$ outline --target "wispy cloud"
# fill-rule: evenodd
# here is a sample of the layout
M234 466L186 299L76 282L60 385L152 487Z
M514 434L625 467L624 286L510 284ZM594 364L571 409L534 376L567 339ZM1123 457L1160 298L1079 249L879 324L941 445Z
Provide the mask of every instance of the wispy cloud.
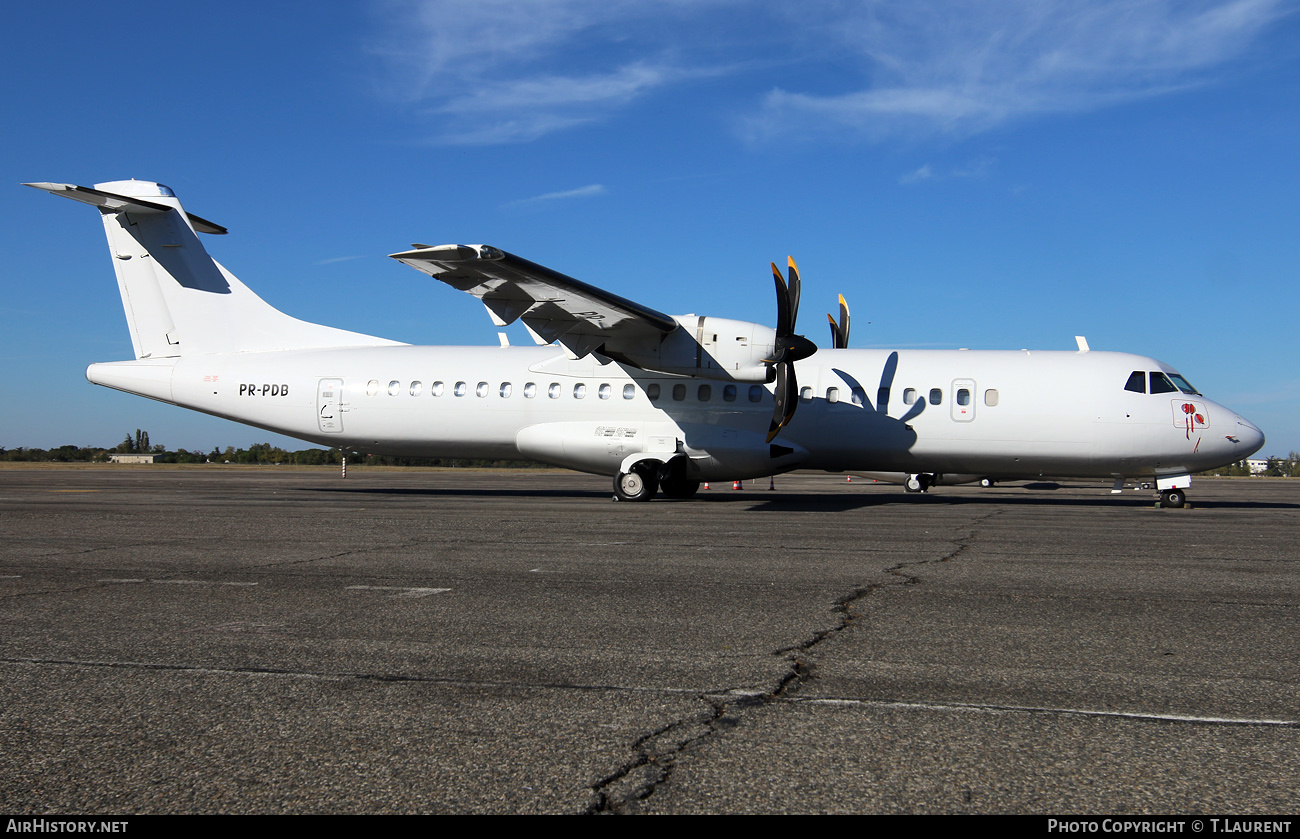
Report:
M344 256L340 257L328 258L312 263L316 266L322 266L349 261L366 258L365 256Z
M717 68L694 67L681 59L663 19L670 17L694 17L702 8L726 3L730 0L650 2L634 0L389 0L381 5L387 33L374 47L392 69L390 94L423 110L437 127L435 141L451 144L486 144L528 141L554 132L603 119L652 92L686 79L718 73Z
M899 177L899 183L905 185L914 185L929 181L935 181L949 179L977 179L987 177L995 162L992 157L981 157L966 165L954 167L941 172L937 171L928 163Z
M702 78L727 76L726 96L716 110L742 111L742 133L753 142L796 136L876 140L900 136L969 136L1013 121L1047 114L1081 112L1201 86L1219 78L1229 64L1248 55L1268 26L1293 10L1295 0L1097 0L1063 3L1038 0L951 0L929 3L901 0L846 3L841 0L809 0L796 8L773 0L376 0L382 31L371 46L385 61L385 94L425 117L436 142L466 144L521 142L609 119L658 93L673 90L697 107L708 90L679 91Z
M932 168L928 163L913 171L906 173L900 177L899 182L905 185L911 185L931 180L935 177Z
M593 184L570 190L553 192L509 202L506 206L514 206L533 205L539 203L558 200L593 197L605 194L607 190L603 184Z
M1291 10L1280 0L1094 0L1088 3L1043 3L1038 0L967 0L938 4L883 0L849 14L831 31L862 59L867 82L858 89L833 93L801 92L777 88L767 94L760 114L745 124L750 138L759 140L787 132L791 126L871 139L907 134L968 136L1013 120L1050 113L1080 112L1206 84L1225 63L1242 56L1268 25Z

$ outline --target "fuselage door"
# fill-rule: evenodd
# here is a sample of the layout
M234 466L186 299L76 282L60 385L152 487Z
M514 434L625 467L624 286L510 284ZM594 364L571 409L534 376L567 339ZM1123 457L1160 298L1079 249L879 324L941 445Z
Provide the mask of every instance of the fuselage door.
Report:
M952 418L957 421L968 422L975 418L975 397L976 391L975 382L970 379L957 379L952 381L951 392L952 397L951 404Z
M342 411L343 379L332 378L330 379L321 379L318 386L318 399L317 403L319 430L326 433L338 433L343 431Z

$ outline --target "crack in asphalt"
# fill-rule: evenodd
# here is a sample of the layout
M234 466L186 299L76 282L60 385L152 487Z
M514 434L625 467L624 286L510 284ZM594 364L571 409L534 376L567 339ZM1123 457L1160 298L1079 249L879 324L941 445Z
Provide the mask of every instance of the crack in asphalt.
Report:
M771 690L734 690L724 693L701 694L700 699L709 706L697 714L671 723L642 736L632 744L633 758L592 786L594 798L585 814L634 814L642 809L640 805L671 779L678 756L696 744L739 725L741 714L746 710L787 700L805 684L816 678L816 666L809 653L824 642L849 629L857 621L856 606L871 595L888 587L920 584L920 578L904 569L950 562L961 556L978 534L979 525L1003 511L995 510L973 520L951 551L940 557L902 562L883 570L898 579L888 583L875 583L857 588L835 600L830 612L840 618L835 625L817 631L800 643L772 651L772 655L785 656L791 665Z

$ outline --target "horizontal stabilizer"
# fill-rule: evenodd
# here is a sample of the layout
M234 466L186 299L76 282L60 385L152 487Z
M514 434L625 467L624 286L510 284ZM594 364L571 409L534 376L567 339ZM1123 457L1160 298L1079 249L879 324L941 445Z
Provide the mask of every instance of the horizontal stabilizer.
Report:
M24 183L23 185L43 190L47 192L98 207L105 212L131 212L141 214L163 213L174 208L141 198L121 195L83 186L45 182ZM226 234L228 229L187 212L187 217L196 231L212 234Z

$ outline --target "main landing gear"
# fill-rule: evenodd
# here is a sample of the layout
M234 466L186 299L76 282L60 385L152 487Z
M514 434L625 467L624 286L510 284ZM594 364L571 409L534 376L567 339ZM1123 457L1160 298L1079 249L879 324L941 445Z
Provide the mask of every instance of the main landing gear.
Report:
M616 475L614 479L615 501L649 501L660 490L666 498L683 500L693 497L701 485L701 481L688 478L686 474L686 462L684 458L677 458L667 464L651 459L641 460L629 467L629 471Z
M905 491L912 493L917 493L926 492L934 484L936 475L930 473L921 473L917 474L909 474L904 483Z
M1185 507L1186 499L1184 490L1176 488L1172 489L1168 489L1160 491L1160 500L1159 504L1163 508L1173 509Z
M658 490L659 483L653 462L641 461L631 466L628 472L616 475L614 481L615 499L619 501L649 501Z

